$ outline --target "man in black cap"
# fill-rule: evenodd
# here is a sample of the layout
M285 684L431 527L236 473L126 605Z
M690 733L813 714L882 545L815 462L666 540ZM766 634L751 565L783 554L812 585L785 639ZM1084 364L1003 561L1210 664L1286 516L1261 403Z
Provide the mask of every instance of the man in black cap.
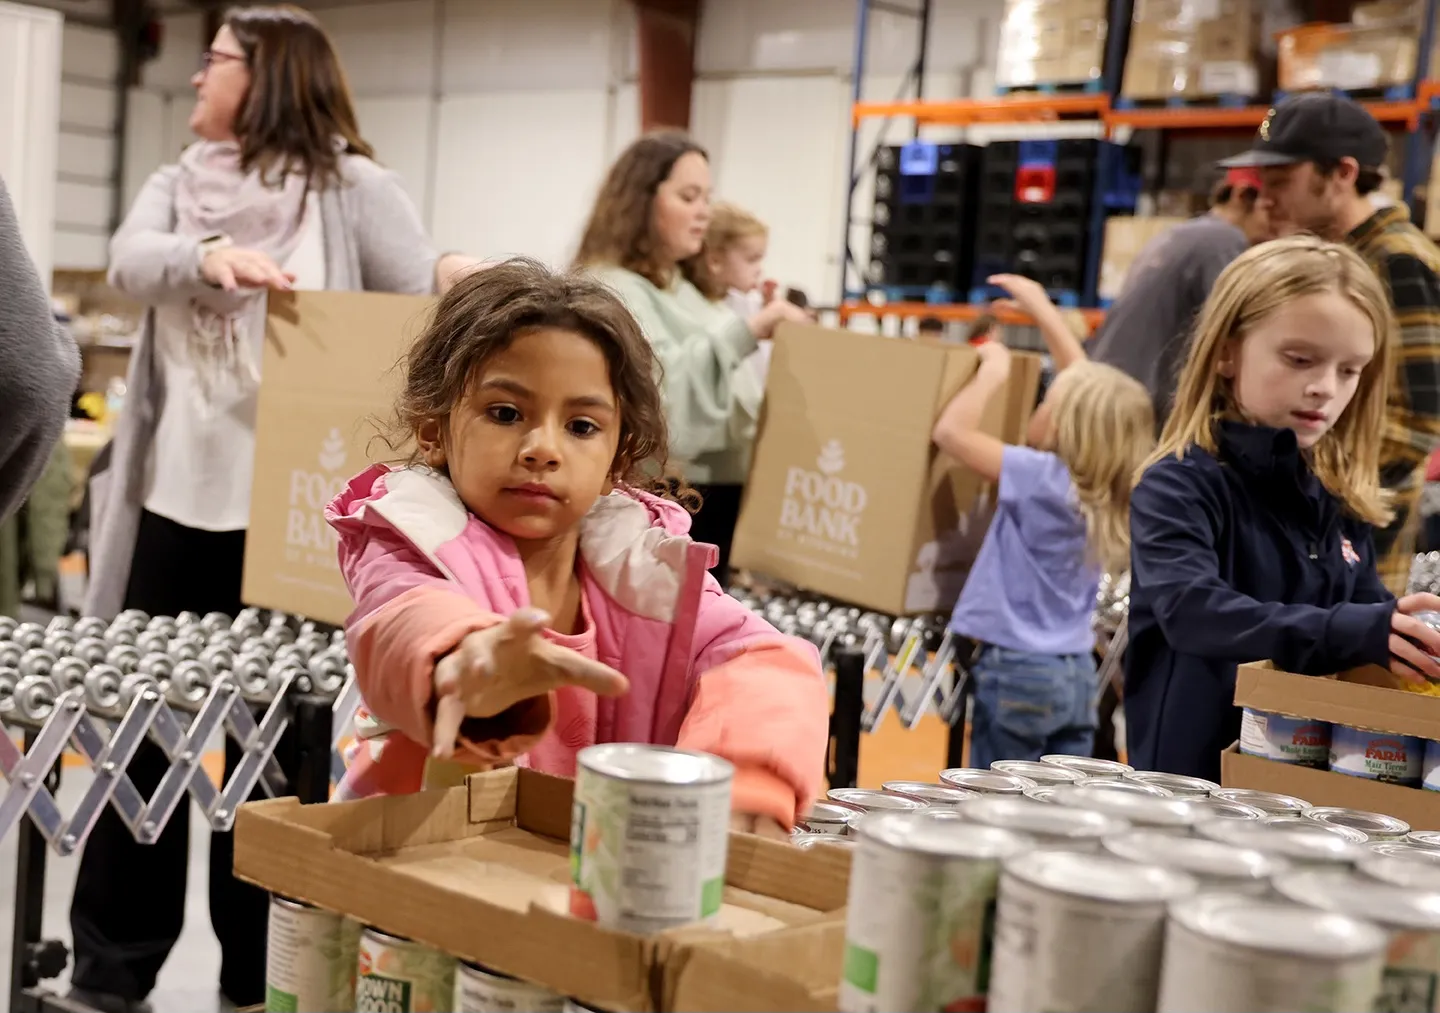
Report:
M1381 484L1395 493L1396 519L1388 529L1374 533L1381 577L1394 594L1405 593L1418 525L1418 504L1425 460L1440 442L1440 250L1412 224L1404 204L1378 206L1373 198L1383 181L1389 141L1382 127L1362 106L1329 92L1295 95L1271 110L1261 126L1251 150L1220 164L1228 166L1253 166L1261 171L1262 199L1268 204L1271 222L1280 235L1305 231L1353 246L1385 282L1399 327L1400 345L1391 386L1380 464Z

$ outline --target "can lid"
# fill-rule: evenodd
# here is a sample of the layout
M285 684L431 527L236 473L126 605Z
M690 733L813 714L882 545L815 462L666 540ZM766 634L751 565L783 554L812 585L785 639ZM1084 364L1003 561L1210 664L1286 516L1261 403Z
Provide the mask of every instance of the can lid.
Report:
M1372 841L1369 846L1371 854L1386 855L1393 857L1403 858L1440 869L1440 849L1419 846L1401 840Z
M982 793L1021 795L1025 788L1034 786L1038 783L1026 777L1002 772L975 768L951 768L941 772L939 776L944 783Z
M1134 781L1115 778L1091 777L1078 782L1078 786L1102 790L1163 798L1173 797L1174 793L1163 787L1138 781Z
M1364 851L1364 847L1329 831L1322 825L1296 820L1294 826L1274 825L1267 821L1221 820L1204 820L1196 828L1198 834L1212 840L1283 856L1295 861L1353 863Z
M1292 814L1298 815L1312 806L1304 800L1293 796L1247 788L1224 787L1210 793L1212 798L1236 802L1252 806L1268 813L1278 815Z
M1276 827L1283 830L1296 830L1302 828L1314 829L1318 828L1352 843L1363 845L1371 842L1369 835L1351 827L1305 819L1303 816L1270 816L1261 821L1264 825Z
M1419 890L1358 875L1348 870L1327 868L1297 871L1277 877L1273 884L1276 891L1287 899L1313 907L1368 920L1386 928L1432 931L1440 930L1440 892Z
M1052 801L1068 806L1096 811L1127 820L1137 826L1184 828L1194 825L1200 818L1200 809L1189 801L1176 798L1151 797L1147 795L1101 787L1067 786L1057 788Z
M1280 902L1242 895L1219 893L1189 898L1171 905L1170 916L1177 923L1202 936L1256 950L1334 958L1363 957L1382 953L1387 943L1387 934L1378 927L1360 919L1330 912L1320 912L1299 904Z
M845 803L857 809L867 812L880 810L911 811L925 808L926 803L921 799L869 789L851 788L835 788L828 791L827 796L830 800Z
M1020 834L959 820L936 819L926 812L902 813L873 813L856 822L853 829L862 841L925 854L980 859L998 859L1023 852L1033 847L1035 841Z
M1417 847L1440 851L1440 831L1430 830L1411 830L1406 837L1406 842Z
M1387 838L1402 837L1410 833L1410 825L1403 820L1384 814L1341 807L1313 807L1304 813L1304 818L1328 825L1348 827L1374 837Z
M853 848L856 844L855 838L844 835L824 833L820 834L801 832L792 834L790 841L792 845L804 849L823 846L834 846L842 848Z
M1040 757L1041 762L1057 765L1080 771L1088 776L1094 776L1115 778L1135 769L1131 766L1117 761L1067 754L1047 754Z
M577 763L581 767L612 778L649 783L677 785L700 785L724 782L733 779L734 767L729 762L711 754L653 745L626 743L608 743L583 748L578 754Z
M862 810L858 807L830 800L821 800L813 803L809 811L801 818L801 822L832 823L839 824L847 822L849 817Z
M1201 807L1206 817L1219 819L1262 820L1268 815L1257 807L1240 802L1212 797L1193 799L1194 803Z
M998 796L968 801L958 810L963 817L978 823L1049 838L1062 837L1080 842L1095 840L1114 834L1123 834L1130 826L1124 819L1096 811L1043 804L1030 799Z
M1022 776L1034 781L1038 784L1065 784L1078 783L1088 775L1075 769L1049 763L1023 760L995 760L989 765L992 771Z
M1124 782L1145 784L1161 788L1176 795L1208 796L1211 792L1220 788L1217 783L1201 778L1184 775L1154 771L1128 771L1123 776Z
M882 784L882 791L886 793L897 794L919 799L926 802L952 803L979 797L978 792L943 784L912 781L890 781Z
M1360 858L1356 864L1359 871L1374 879L1405 888L1424 890L1440 890L1440 864L1423 857L1406 853L1396 854L1389 850L1393 845L1391 841L1372 846L1371 852Z
M1007 860L1003 866L1004 875L1060 893L1122 903L1147 903L1164 902L1193 893L1198 887L1197 881L1187 873L1152 865L1141 865L1103 854L1037 850Z
M1062 786L1058 785L1036 785L1038 786L1026 788L1023 793L1024 797L1028 798L1034 801L1048 803L1052 801L1055 791Z
M1282 857L1205 838L1183 837L1152 831L1137 831L1108 838L1103 842L1105 850L1119 858L1138 863L1176 869L1205 878L1221 878L1244 882L1263 880L1288 870L1289 862Z

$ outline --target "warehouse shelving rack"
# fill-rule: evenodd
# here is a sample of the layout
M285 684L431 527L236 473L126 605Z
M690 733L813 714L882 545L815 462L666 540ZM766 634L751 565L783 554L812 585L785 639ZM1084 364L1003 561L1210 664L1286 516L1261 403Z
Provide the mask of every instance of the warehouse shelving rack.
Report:
M864 153L860 151L859 125L869 119L914 118L916 139L923 125L1017 124L1068 121L1098 121L1108 138L1134 130L1159 130L1162 149L1175 132L1240 133L1259 127L1270 109L1268 104L1228 107L1192 106L1151 108L1121 108L1118 100L1135 0L1108 0L1109 26L1100 91L1089 93L1036 94L984 99L932 101L925 100L926 51L930 34L931 0L916 0L910 7L893 0L857 0L851 131L849 136L841 269L841 321L854 316L931 317L946 321L971 321L986 309L975 305L914 302L871 303L850 241L853 226L865 220L856 216L853 204L860 179L873 168L882 139ZM1409 133L1401 175L1404 197L1415 215L1419 190L1428 177L1437 120L1440 116L1440 82L1426 79L1440 0L1425 0L1415 75L1406 99L1363 103L1382 124L1398 125ZM876 10L915 18L918 51L902 90L914 96L890 102L861 102L870 16ZM1093 292L1102 254L1106 212L1102 191L1107 173L1098 172L1089 228L1085 288ZM1093 328L1103 317L1102 309L1081 308L1087 325ZM1002 313L1001 322L1029 322L1022 314Z

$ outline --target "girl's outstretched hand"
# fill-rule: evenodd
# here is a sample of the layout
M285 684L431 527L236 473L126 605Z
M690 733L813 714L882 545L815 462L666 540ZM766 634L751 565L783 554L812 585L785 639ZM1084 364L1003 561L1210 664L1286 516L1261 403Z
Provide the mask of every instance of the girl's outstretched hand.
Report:
M730 829L778 840L788 841L791 835L780 823L770 816L736 812L731 815Z
M995 305L1022 311L1034 318L1045 308L1052 305L1045 288L1033 279L1013 274L998 274L987 277L987 282L1003 289L1009 294L1010 299L995 300Z
M437 663L433 678L436 706L432 747L434 756L448 759L453 753L462 721L467 717L493 717L525 699L537 697L564 686L577 686L604 696L619 696L628 691L628 681L622 674L575 651L551 643L541 634L550 617L537 609L521 609L496 626L467 635L457 648Z
M1410 682L1420 684L1440 683L1440 663L1436 659L1440 654L1440 633L1412 615L1417 612L1440 611L1440 598L1427 594L1414 594L1399 599L1396 610L1392 617L1390 643L1390 671Z

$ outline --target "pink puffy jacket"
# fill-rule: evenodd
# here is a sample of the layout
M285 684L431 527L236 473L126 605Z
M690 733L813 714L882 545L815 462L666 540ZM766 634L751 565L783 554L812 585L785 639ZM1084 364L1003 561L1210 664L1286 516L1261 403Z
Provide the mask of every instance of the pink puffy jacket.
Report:
M511 761L563 776L573 776L578 749L599 742L647 742L703 750L735 764L733 807L737 811L767 815L790 827L820 790L828 733L829 696L813 646L780 634L725 593L706 571L714 557L714 547L697 544L688 537L689 515L676 504L630 489L600 498L582 522L579 552L584 611L594 628L598 659L628 676L630 692L613 700L571 687L528 702L485 722L483 742L463 737L456 755L482 769ZM357 742L338 797L414 792L421 787L432 733L433 666L470 634L529 604L527 578L512 539L470 514L445 476L421 467L396 470L376 465L355 478L327 508L326 518L339 534L339 564L357 606L347 624L347 639L365 704L357 722Z

